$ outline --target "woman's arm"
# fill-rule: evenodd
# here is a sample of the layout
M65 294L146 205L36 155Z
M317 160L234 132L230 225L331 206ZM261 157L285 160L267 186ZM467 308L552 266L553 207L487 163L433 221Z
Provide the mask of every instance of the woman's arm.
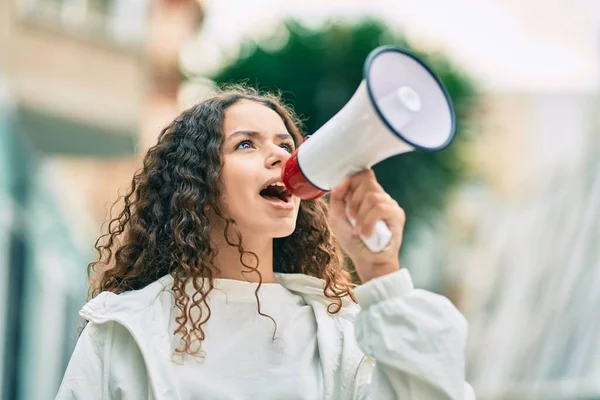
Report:
M355 334L358 344L367 355L376 360L372 381L368 386L368 398L377 399L425 400L448 399L461 400L474 398L472 390L464 381L465 367L465 346L467 335L467 324L464 318L448 299L426 291L414 289L409 271L400 269L398 256L402 241L406 215L395 200L388 195L377 181L372 170L368 169L349 178L333 189L331 193L329 224L340 245L353 262L359 278L365 283L354 291L362 308L355 322ZM386 249L376 253L367 248L360 237L370 237L378 220L384 221L393 235ZM356 226L351 226L346 213L355 220Z
M384 399L418 400L451 399L455 400L476 399L473 390L465 381L465 348L468 328L464 317L446 298L424 290L414 289L411 277L407 270L403 269L371 280L355 289L355 294L362 309L356 317L355 326L355 334L359 347L370 357L376 360L371 383L359 389L358 397L365 399Z
M100 325L89 323L84 329L79 339L73 352L55 400L91 400L104 398L103 365L103 358L106 324Z

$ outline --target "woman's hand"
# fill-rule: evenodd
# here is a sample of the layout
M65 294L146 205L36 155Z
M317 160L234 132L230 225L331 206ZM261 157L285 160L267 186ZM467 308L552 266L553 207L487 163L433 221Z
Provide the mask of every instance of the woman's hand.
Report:
M329 223L331 229L343 249L353 262L359 277L363 283L371 279L396 271L400 268L398 257L403 235L405 220L405 212L392 197L388 195L378 183L372 170L368 169L346 179L331 191ZM379 220L384 220L393 235L389 245L380 253L372 253L360 239L359 235L368 237L373 233L375 224ZM346 203L348 203L348 211L350 216L356 220L356 228L352 227L345 214Z

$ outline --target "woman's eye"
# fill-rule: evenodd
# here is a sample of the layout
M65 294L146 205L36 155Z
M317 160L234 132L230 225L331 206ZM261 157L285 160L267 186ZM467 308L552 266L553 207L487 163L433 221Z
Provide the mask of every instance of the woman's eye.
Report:
M247 149L252 148L252 142L249 140L245 140L237 144L236 149Z
M289 153L293 153L294 149L294 146L290 144L286 143L282 143L284 144L281 144L281 147L286 149Z

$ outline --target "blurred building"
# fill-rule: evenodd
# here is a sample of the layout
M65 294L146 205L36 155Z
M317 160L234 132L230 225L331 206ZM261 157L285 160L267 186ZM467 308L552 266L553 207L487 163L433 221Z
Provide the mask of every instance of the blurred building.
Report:
M486 93L480 121L482 137L473 149L473 164L480 174L479 184L471 184L459 192L451 210L452 238L444 251L462 295L460 305L470 322L468 361L469 377L480 399L600 399L600 320L596 317L600 282L600 214L600 120L597 111L600 106L600 3L584 0L572 5L536 1L525 2L502 1L526 30L522 33L523 41L537 41L538 47L530 47L528 60L519 57L512 70L532 78L497 85ZM542 57L549 48L553 57Z
M481 399L600 399L600 341L597 333L600 329L600 320L596 318L600 280L600 213L600 120L596 111L600 105L600 97L596 91L565 90L558 92L534 92L490 93L487 97L487 114L482 120L483 136L473 154L482 177L478 184L472 183L459 192L451 208L451 230L445 253L455 281L460 288L459 305L470 321L469 358L469 377Z
M153 143L160 130L177 112L177 92L179 85L178 55L185 39L196 30L203 17L200 3L192 0L10 0L0 3L0 392L2 399L50 399L54 397L81 326L77 312L87 297L86 266L96 255L93 246L111 204L128 185L145 149Z

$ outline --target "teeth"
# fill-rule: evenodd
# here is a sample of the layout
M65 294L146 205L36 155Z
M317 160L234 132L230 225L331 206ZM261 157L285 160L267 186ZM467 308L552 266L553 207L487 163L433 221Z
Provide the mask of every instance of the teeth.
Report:
M285 188L285 187L282 182L275 182L273 183L272 183L266 186L265 188L270 187L274 187Z

